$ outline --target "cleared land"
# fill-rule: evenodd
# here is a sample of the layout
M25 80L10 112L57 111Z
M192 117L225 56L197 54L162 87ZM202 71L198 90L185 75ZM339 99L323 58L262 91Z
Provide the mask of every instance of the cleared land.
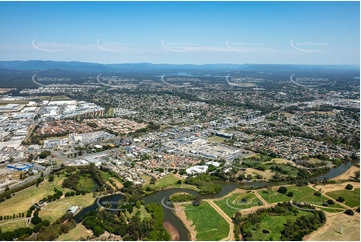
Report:
M187 219L192 221L195 226L195 231L197 232L196 239L199 240L209 241L216 240L218 241L227 237L230 229L229 225L224 218L213 209L209 203L203 201L199 206L195 207L192 205L181 205L187 209L185 211Z
M234 216L236 212L245 209L257 206L261 206L262 202L258 199L254 193L235 193L231 195L226 197L221 200L214 200L214 203L224 211L230 218Z
M329 192L325 194L327 195L335 199L336 199L339 197L344 197L345 199L345 204L350 207L353 208L359 206L360 206L360 188L355 188L352 190L348 190L344 189L344 190Z

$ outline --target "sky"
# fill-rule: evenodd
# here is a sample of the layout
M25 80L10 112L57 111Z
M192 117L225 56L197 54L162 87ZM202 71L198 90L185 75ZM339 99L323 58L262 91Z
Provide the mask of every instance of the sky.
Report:
M223 63L242 64L246 63L261 64L360 64L360 2L354 2L0 2L0 60L36 60L77 61L101 63L138 63L142 62L176 64L208 64Z

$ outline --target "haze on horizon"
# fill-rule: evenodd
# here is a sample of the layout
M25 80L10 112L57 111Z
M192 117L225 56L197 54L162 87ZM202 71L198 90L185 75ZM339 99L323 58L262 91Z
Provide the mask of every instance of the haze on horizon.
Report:
M250 63L259 64L301 64L360 65L360 2L355 2L0 2L0 57L0 61L19 60L36 60L75 61L99 63L143 63L188 64Z

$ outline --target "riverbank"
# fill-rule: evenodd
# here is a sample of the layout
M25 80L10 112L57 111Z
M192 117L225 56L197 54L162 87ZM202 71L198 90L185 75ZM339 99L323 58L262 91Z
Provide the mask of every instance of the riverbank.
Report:
M166 222L163 223L164 228L165 228L170 235L171 241L178 241L180 240L180 236L178 230L170 223L166 221Z
M178 217L180 221L181 221L188 232L190 241L196 241L196 237L197 233L195 230L195 225L191 225L193 224L193 222L187 219L186 214L184 210L184 207L180 206L183 204L190 204L190 202L185 202L187 203L175 203L174 206L175 209L173 211L176 217Z
M345 172L338 176L332 179L333 180L337 181L344 180L349 180L355 177L355 173L356 171L360 171L360 168L355 166L351 166L350 168L345 171Z

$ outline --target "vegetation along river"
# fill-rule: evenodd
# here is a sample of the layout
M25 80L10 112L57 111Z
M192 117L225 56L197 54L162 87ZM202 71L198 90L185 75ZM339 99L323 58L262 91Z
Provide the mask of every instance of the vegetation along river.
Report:
M221 185L222 189L220 193L213 195L201 195L197 192L193 190L189 189L175 188L159 191L147 196L143 197L145 204L152 203L163 203L167 206L167 202L170 195L180 192L186 192L198 196L202 199L217 198L221 197L231 192L237 188L241 186L248 187L246 186L258 187L262 187L268 184L271 186L275 186L288 183L286 182L233 182L213 181L216 183ZM173 210L162 205L164 212L164 221L170 223L173 227L177 229L179 234L179 241L185 241L190 240L188 231L184 226L180 219L173 214ZM96 209L99 207L98 203L101 204L105 201L115 203L123 198L121 194L119 194L102 197L98 202L96 200L93 204L83 209L75 215L75 219L77 223L81 222L83 216L88 212ZM342 163L339 167L331 168L327 173L319 175L316 177L310 178L313 179L321 180L327 178L331 179L344 173L353 163L352 162Z

